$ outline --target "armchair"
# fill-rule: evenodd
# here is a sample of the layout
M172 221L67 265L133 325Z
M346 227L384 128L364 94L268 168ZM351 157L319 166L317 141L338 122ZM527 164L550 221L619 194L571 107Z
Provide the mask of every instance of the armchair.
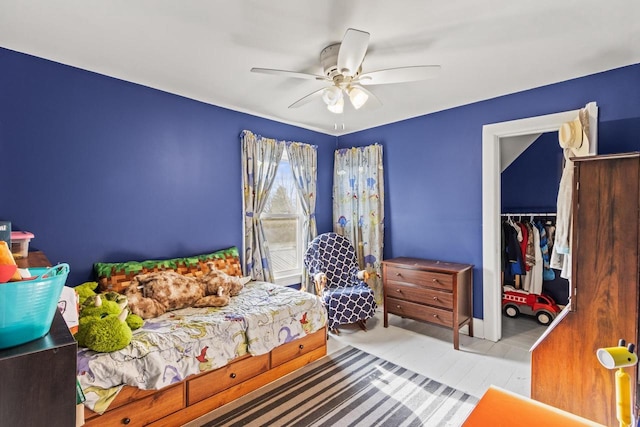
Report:
M355 251L348 239L335 233L324 233L316 237L309 245L304 256L304 263L310 276L314 278L316 293L323 298L328 314L328 329L337 334L339 325L358 323L362 329L366 331L366 320L374 316L376 307L373 291L364 281L367 275L365 271L359 271Z

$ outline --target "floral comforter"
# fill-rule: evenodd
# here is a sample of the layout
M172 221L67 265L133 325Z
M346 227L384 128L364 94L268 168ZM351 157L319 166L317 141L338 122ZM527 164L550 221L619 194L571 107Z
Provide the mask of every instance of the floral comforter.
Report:
M167 313L157 318L147 320L142 328L134 332L131 344L123 350L110 353L97 353L87 349L79 349L77 362L79 382L87 399L85 405L96 412L103 413L125 384L143 389L158 389L183 380L188 376L221 367L238 357L248 353L254 355L265 354L280 345L321 329L326 324L326 312L321 300L312 294L265 282L249 282L238 296L232 297L229 306L217 308L188 308Z

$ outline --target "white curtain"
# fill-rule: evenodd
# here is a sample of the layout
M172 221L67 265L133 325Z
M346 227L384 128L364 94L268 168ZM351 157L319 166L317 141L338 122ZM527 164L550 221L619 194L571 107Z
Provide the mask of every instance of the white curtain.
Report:
M275 177L279 163L281 159L285 144L272 139L262 137L246 130L241 133L242 153L243 212L244 252L243 261L244 275L250 275L253 279L271 282L275 282L270 264L269 247L261 224L260 215L263 210Z
M309 242L315 238L317 234L317 230L315 216L317 172L317 147L307 144L294 142L287 145L287 153L292 172L302 208L305 216L304 222L302 228L302 236L303 248L307 247ZM301 289L309 292L313 292L313 287L310 282L310 278L306 269L303 269L303 275L301 285Z
M357 254L361 269L366 269L370 276L367 282L374 291L376 302L381 306L383 301L382 284L382 271L381 264L383 253L384 229L384 194L383 149L381 145L375 144L370 146L336 150L334 157L333 216L335 232L348 238L354 246Z

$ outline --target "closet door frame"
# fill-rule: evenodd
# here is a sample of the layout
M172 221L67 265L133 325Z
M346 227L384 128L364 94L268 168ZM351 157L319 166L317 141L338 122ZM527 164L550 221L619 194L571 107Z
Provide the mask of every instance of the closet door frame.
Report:
M482 159L483 163L482 176L483 205L482 209L483 239L483 323L473 326L477 332L482 331L484 338L493 341L499 341L502 335L501 303L502 295L500 259L500 231L501 169L500 148L502 143L508 143L509 138L555 131L558 131L562 124L573 120L577 117L580 109L540 116L486 125L483 126ZM589 128L590 155L597 155L597 138L598 108L595 102L589 102L586 107L589 113L590 130Z

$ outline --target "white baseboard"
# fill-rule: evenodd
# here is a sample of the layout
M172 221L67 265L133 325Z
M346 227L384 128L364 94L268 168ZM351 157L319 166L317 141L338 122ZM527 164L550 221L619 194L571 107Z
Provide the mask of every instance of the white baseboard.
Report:
M484 323L483 319L473 318L473 325L474 337L477 338L485 339L484 330ZM460 330L460 334L461 333L468 335L468 325L464 325Z

